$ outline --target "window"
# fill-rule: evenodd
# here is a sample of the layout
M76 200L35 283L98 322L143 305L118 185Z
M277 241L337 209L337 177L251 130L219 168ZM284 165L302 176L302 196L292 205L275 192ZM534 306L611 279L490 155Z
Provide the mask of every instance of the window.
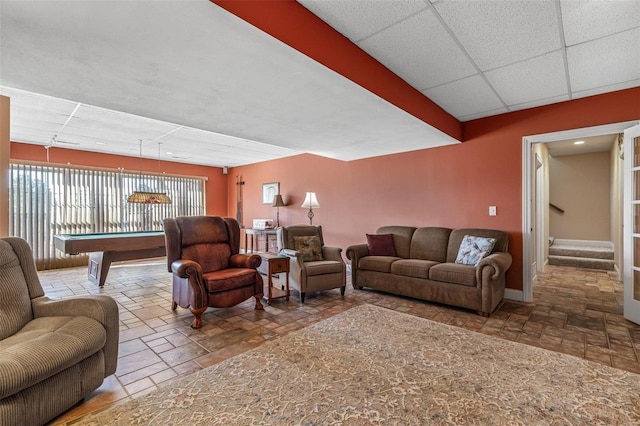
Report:
M120 171L70 168L58 166L22 164L10 164L11 184L9 191L9 234L27 239L33 250L38 270L82 265L87 263L87 256L68 256L55 250L53 236L57 234L82 233L129 232L147 230L162 230L162 219L169 217L204 214L204 180L200 178L142 174ZM135 190L165 192L172 198L172 204L129 204L126 197Z

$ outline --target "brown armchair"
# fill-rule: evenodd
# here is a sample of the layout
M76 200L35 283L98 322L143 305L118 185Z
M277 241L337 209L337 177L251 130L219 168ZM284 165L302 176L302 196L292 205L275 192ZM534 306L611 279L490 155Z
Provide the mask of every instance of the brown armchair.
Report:
M278 251L290 257L290 284L300 292L300 299L303 304L307 292L319 291L340 288L344 296L346 285L346 266L341 256L342 248L325 246L321 226L305 225L294 225L277 228L277 235Z
M238 223L235 219L216 216L186 216L164 220L168 270L173 273L173 311L179 305L184 308L189 308L195 318L192 323L192 328L200 328L202 324L202 315L208 307L227 308L238 304L252 297L256 297L255 309L262 310L263 282L257 268L263 259L258 255L239 254L240 229Z

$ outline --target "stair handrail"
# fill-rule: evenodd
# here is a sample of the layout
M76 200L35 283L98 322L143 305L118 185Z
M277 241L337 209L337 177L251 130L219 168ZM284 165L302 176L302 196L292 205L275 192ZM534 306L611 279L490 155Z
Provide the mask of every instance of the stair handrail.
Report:
M552 203L549 203L549 207L550 207L554 209L560 213L560 214L564 214L565 212L565 210Z

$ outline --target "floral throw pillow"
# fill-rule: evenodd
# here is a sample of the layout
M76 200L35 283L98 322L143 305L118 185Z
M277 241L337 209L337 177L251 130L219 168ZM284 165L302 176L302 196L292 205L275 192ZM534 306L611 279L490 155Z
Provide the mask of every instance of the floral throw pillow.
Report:
M320 240L318 236L295 236L294 238L295 250L301 252L302 260L306 262L313 261L319 261L323 260L322 248Z
M490 254L496 242L496 238L489 238L467 235L465 235L460 246L455 263L475 266L485 257Z

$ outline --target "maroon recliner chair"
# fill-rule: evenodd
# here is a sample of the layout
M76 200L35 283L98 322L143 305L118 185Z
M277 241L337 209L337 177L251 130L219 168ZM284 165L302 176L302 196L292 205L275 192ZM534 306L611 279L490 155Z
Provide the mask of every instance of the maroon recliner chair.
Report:
M208 307L227 308L238 304L252 297L256 297L255 309L262 310L263 280L257 269L263 259L258 255L239 254L240 228L236 219L216 216L186 216L164 219L168 271L173 273L173 296L172 311L179 305L184 308L189 308L195 317L191 325L194 329L202 327L202 315Z

